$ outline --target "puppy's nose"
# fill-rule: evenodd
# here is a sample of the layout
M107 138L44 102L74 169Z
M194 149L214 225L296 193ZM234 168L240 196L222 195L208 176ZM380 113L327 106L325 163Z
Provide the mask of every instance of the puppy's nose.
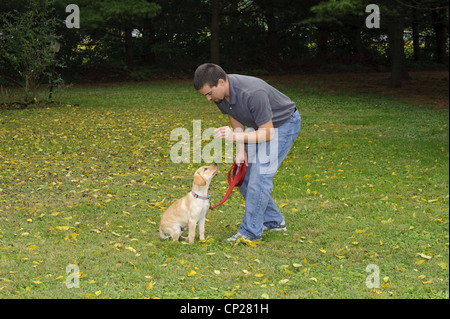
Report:
M213 164L217 167L219 165L216 163Z

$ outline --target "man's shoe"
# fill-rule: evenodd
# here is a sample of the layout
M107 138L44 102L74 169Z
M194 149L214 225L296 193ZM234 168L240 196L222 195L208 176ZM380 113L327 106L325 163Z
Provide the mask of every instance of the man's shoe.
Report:
M262 236L260 236L256 238L251 239L244 235L238 231L236 234L229 238L224 240L226 242L234 242L239 239L241 238L247 240L254 241L263 239L262 238Z
M263 225L263 231L269 230L270 231L287 231L286 223L285 222L284 217L282 221L280 224L280 225L273 227L267 227Z

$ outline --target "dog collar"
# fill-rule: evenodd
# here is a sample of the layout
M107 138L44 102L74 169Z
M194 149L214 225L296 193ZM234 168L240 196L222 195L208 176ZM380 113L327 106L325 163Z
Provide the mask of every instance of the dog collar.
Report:
M205 200L209 200L209 194L207 197L201 196L192 191L191 194L196 198L202 199Z

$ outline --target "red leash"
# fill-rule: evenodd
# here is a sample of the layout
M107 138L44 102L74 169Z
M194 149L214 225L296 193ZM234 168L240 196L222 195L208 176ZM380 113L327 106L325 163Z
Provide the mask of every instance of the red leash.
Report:
M229 187L229 188L227 192L221 202L213 206L210 206L210 209L213 209L221 205L227 200L235 186L241 186L244 180L246 173L247 167L244 162L239 166L239 170L237 172L238 166L234 162L227 176ZM232 179L230 175L230 174L232 173Z

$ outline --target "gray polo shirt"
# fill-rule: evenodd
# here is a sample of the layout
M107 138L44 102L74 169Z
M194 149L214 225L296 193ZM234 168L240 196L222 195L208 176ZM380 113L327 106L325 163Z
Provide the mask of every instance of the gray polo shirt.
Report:
M230 89L230 102L223 99L220 103L216 104L223 114L229 114L243 125L253 128L257 130L259 126L271 120L275 128L280 126L294 113L296 105L285 95L259 78L234 74L228 74L228 78Z

